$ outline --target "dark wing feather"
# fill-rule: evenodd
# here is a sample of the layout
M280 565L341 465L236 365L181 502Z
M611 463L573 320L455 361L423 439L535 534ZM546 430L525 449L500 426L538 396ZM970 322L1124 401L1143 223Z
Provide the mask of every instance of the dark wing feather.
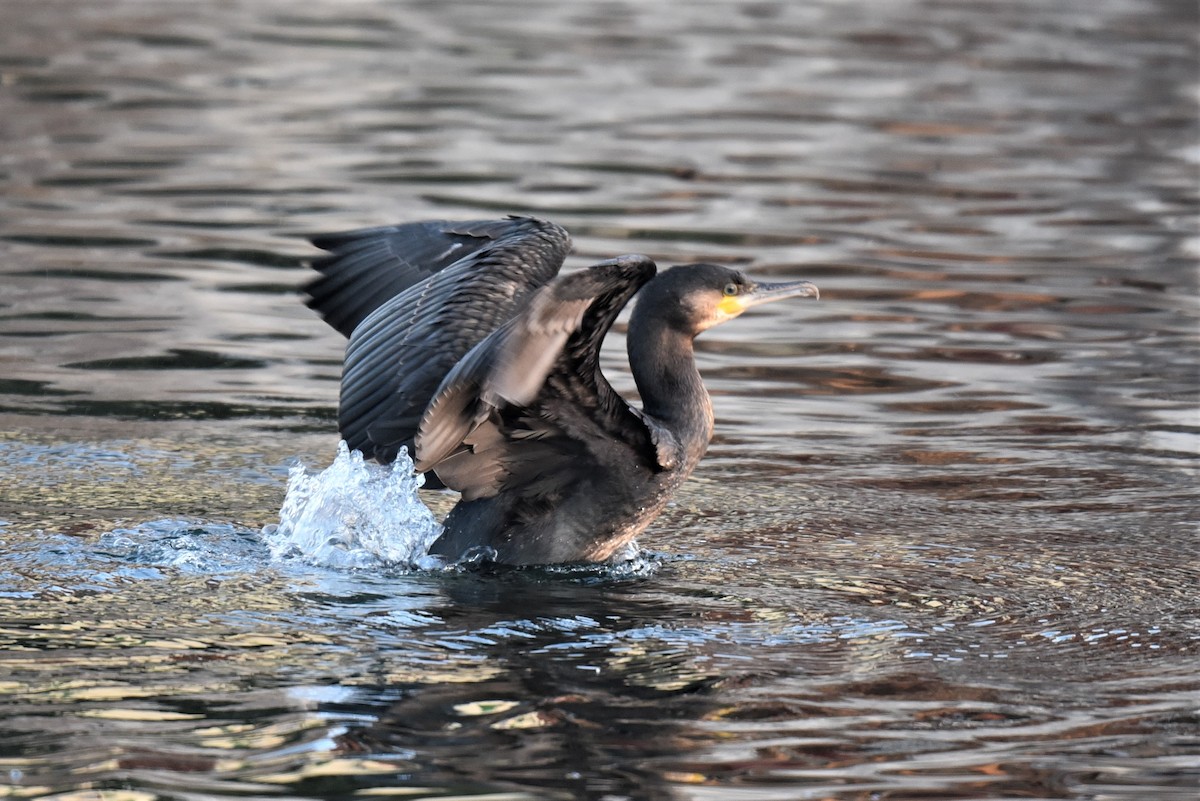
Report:
M624 256L554 280L536 293L518 316L474 347L445 378L423 416L416 439L417 469L434 471L446 485L461 491L466 500L494 495L504 489L529 488L533 482L556 476L563 481L585 468L592 447L616 441L642 455L648 465L655 463L654 440L643 422L608 383L599 369L599 350L604 337L623 306L655 272L655 264L643 256Z
M533 219L511 217L503 220L455 221L427 221L319 235L312 238L313 244L331 254L314 260L310 266L321 274L302 289L308 296L307 305L317 311L330 325L348 337L365 318L390 299L438 272L473 255L497 241L510 239L549 224Z
M401 447L411 445L423 412L445 376L467 352L522 308L530 294L557 274L571 245L567 233L556 224L528 218L512 218L501 221L462 223L420 223L369 232L354 232L321 241L348 255L344 267L327 266L326 277L341 276L342 283L325 295L311 290L314 308L344 323L352 322L362 308L372 309L354 325L346 351L339 410L339 430L350 447L385 464L393 460ZM355 303L356 293L391 292L400 287L398 293L378 301L377 295ZM415 255L396 256L406 243L413 243ZM463 254L456 261L447 262L453 254Z

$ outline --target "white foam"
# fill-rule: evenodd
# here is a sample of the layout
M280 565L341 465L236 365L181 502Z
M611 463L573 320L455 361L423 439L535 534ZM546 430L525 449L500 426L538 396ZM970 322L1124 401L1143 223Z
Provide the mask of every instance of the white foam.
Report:
M261 533L274 559L293 559L320 566L340 568L431 567L427 551L442 530L431 512L420 500L416 491L425 482L422 475L414 473L412 461L404 449L389 467L365 462L359 451L351 452L343 441L334 460L325 470L311 471L301 464L292 467L278 525L266 525Z

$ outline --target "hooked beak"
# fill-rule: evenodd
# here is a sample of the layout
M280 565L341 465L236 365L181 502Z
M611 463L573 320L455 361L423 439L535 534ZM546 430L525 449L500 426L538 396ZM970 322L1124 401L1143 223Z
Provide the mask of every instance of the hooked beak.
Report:
M774 283L756 282L752 290L741 297L743 309L788 298L797 297L811 297L819 300L819 291L817 286L807 281Z

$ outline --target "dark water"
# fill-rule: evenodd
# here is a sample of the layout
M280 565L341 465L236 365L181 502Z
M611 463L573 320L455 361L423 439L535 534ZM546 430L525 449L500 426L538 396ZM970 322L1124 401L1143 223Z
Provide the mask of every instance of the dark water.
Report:
M985 798L1193 799L1200 783L1197 209L1200 86L1194 2L789 2L661 3L220 2L6 0L0 35L0 760L0 797L93 800L434 797L755 800ZM757 276L808 278L822 286L821 302L774 306L702 337L702 367L717 405L718 433L708 460L643 542L658 568L629 575L434 576L324 570L271 561L257 531L276 520L289 463L331 460L342 342L297 301L309 233L429 217L474 217L513 212L542 213L575 233L573 267L619 253L739 264ZM617 335L606 366L619 390L631 389Z

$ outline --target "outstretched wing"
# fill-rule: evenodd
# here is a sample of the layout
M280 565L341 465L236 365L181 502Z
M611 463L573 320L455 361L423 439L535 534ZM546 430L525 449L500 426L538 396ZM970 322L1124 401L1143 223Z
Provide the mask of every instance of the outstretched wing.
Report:
M331 253L313 261L310 267L322 274L302 288L308 296L307 305L315 310L333 327L347 337L370 314L390 299L446 268L476 254L493 243L510 240L552 225L535 219L511 217L502 220L454 221L426 221L319 235L312 238L312 244ZM561 228L557 232L569 248L569 239Z
M628 300L656 273L654 262L642 256L624 256L557 279L536 292L518 315L467 353L442 382L421 421L415 443L418 470L433 470L446 485L462 492L465 500L491 496L505 489L527 488L533 482L567 481L596 462L600 451L616 446L632 450L648 468L657 464L653 434L632 408L613 390L599 369L599 351L603 338Z
M410 446L425 408L450 369L473 347L521 310L530 294L557 274L571 246L568 234L556 224L530 218L512 218L496 221L416 223L319 237L313 242L334 252L314 265L324 276L307 286L311 305L333 326L349 335L342 380L338 428L350 447L384 463L392 461L401 446Z

